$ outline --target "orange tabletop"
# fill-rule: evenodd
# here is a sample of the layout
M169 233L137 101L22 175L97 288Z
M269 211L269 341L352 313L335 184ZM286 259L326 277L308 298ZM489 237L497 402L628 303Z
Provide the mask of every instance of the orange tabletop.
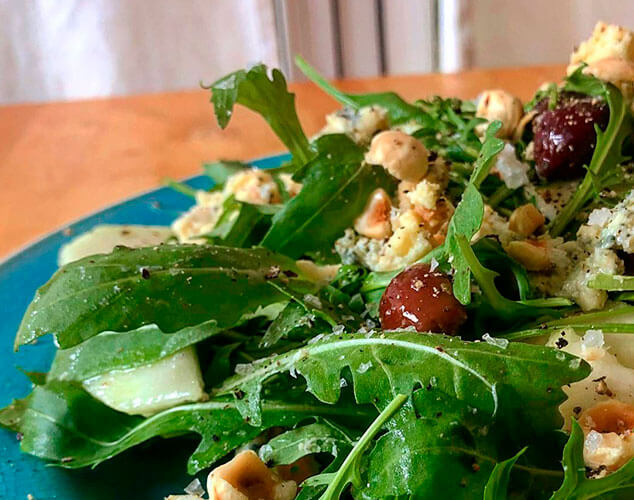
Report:
M165 177L182 178L198 173L201 162L222 159L249 159L281 151L283 147L260 117L244 109L237 109L227 129L222 132L215 122L207 91L195 91L147 95L86 101L0 107L0 259L30 241L79 217L141 191L158 186ZM560 80L564 73L563 65L513 69L480 70L448 75L438 74L341 81L336 84L346 91L357 92L393 90L408 99L423 98L435 94L473 99L481 90L492 88L506 89L523 99L529 99L542 82ZM309 82L291 85L295 93L299 116L308 135L322 128L324 115L338 107L337 103Z

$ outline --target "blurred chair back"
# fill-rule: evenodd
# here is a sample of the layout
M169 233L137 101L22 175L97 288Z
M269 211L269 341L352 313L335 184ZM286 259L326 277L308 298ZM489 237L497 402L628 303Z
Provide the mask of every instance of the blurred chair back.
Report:
M597 19L618 23L630 28L634 26L633 0L533 0L529 2L500 0L27 0L0 0L0 103L57 100L195 88L199 81L209 82L230 71L258 61L282 68L292 81L303 78L293 64L294 54L301 54L329 78L366 77L388 74L459 71L473 67L515 66L534 64L565 63L575 44L589 36Z

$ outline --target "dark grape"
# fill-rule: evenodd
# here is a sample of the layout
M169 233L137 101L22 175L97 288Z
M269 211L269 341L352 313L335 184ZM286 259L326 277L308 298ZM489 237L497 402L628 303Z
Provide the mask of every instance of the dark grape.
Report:
M385 329L395 329L413 326L418 332L437 332L451 335L456 333L459 328L467 318L466 310L453 295L451 281L447 275L438 271L431 271L429 264L417 264L408 268L393 278L382 296L379 308L381 325Z
M534 140L534 156L538 175L546 180L567 179L573 179L582 176L584 172L583 165L588 165L591 159L596 142L595 123L603 130L607 125L609 117L609 110L605 102L589 96L567 92L559 94L559 99L554 109L548 109L548 99L543 100L535 107L538 114L533 122Z

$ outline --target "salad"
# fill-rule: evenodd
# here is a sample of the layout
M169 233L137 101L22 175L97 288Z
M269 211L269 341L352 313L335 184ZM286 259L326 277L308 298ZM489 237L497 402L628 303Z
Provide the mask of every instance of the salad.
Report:
M634 494L634 218L633 108L634 86L634 33L599 22L591 37L576 49L564 80L543 85L527 104L502 90L486 90L474 102L437 96L409 103L393 93L346 94L331 86L300 57L296 62L305 75L342 104L315 138L305 136L283 75L260 64L228 75L209 86L216 119L225 128L237 104L259 113L291 152L281 167L261 171L231 160L204 166L215 187L202 192L172 181L172 186L193 198L194 205L168 228L102 226L68 244L60 254L60 269L40 288L25 314L15 340L16 349L53 334L58 348L48 374L30 373L33 391L0 411L0 425L18 433L21 450L65 469L95 466L151 439L194 435L198 444L187 464L188 473L209 472L206 486L195 480L173 499L254 500L484 498L632 498Z

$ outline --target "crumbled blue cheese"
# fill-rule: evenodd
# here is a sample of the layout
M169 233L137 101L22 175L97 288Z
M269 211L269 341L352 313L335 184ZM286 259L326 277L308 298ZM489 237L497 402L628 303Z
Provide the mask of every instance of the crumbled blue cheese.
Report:
M536 186L530 183L524 186L524 192L527 199L534 198L536 206L545 217L549 220L553 220L571 198L575 191L578 185L578 181L565 181L553 183L546 186Z
M634 253L634 190L627 195L627 197L612 209L610 216L605 219L600 238L602 247L609 248L620 249L628 253Z
M529 165L518 160L515 153L515 149L511 144L506 143L503 149L498 155L494 166L491 172L497 173L505 184L510 189L516 189L522 186L529 184L529 179L527 173L529 169Z
M212 231L222 211L222 207L225 197L222 192L216 191L212 192L198 191L196 194L196 204L188 211L172 223L172 228L180 243L195 243L200 244L205 243L205 239L200 237Z
M318 135L322 135L338 133L348 135L351 139L360 144L368 144L374 135L378 132L389 128L386 110L378 106L370 106L356 110L345 108L337 111L326 116L326 126L320 131Z

